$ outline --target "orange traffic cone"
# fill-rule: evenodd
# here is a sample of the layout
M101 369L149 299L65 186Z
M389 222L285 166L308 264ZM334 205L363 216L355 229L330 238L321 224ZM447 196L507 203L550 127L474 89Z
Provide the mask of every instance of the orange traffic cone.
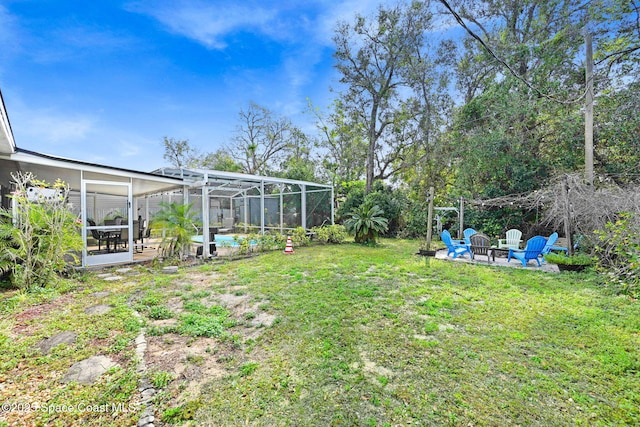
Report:
M294 252L293 247L292 240L290 236L288 236L287 239L286 247L284 251L285 254L293 254Z

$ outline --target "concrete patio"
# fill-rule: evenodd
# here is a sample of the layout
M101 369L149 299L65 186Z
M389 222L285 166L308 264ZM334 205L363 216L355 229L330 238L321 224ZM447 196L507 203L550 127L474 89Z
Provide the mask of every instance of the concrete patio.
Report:
M541 261L542 264L540 268L534 260L529 261L526 267L523 267L521 262L517 259L513 259L508 263L506 256L501 256L505 254L496 254L495 261L491 259L487 261L487 255L477 255L472 261L467 253L454 259L452 256L447 257L447 249L439 249L436 253L436 259L448 260L454 262L459 262L473 264L487 265L501 267L516 268L552 272L559 272L557 265L544 262Z

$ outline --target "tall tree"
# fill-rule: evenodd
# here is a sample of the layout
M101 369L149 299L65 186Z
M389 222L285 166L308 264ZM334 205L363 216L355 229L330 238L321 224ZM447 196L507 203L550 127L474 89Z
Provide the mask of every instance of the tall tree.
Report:
M387 8L380 6L375 16L369 19L358 14L353 25L344 21L338 24L334 38L336 67L341 75L340 82L346 86L346 90L340 95L342 104L348 112L344 117L354 120L354 128L359 124L364 128L367 145L366 164L366 190L371 190L374 179L387 177L394 173L388 170L403 155L405 148L411 146L402 130L410 114L401 89L408 87L407 74L400 71L410 62L411 55L424 45L424 33L430 23L431 17L427 6L424 2L415 1L410 4Z
M346 117L347 112L343 105L342 100L335 99L328 114L324 114L309 104L309 108L316 118L316 124L319 134L317 146L321 148L321 171L334 185L340 182L348 182L360 180L365 176L367 147L365 137L366 133L361 125L352 126L355 121Z
M169 162L173 166L177 168L193 167L198 161L199 155L199 151L191 146L188 140L180 140L173 138L165 137L163 139L164 154L163 158Z
M580 0L521 0L497 1L460 0L453 3L453 13L457 12L473 35L468 35L463 44L464 49L457 68L457 82L466 102L456 113L452 137L456 142L460 159L459 185L473 193L488 196L532 190L536 188L557 168L574 167L582 158L580 154L584 132L579 120L579 101L584 90L584 75L578 72L585 59L579 57L583 41L580 31L584 24L586 12Z
M242 172L242 165L235 161L228 152L224 149L219 149L214 152L208 153L201 159L201 163L199 167L207 169L223 171L234 172Z
M287 118L277 116L267 108L252 102L247 109L239 111L239 121L233 141L228 150L233 159L242 165L243 172L251 174L264 174L270 169L276 169L279 164L285 157L285 152L288 147L292 125Z

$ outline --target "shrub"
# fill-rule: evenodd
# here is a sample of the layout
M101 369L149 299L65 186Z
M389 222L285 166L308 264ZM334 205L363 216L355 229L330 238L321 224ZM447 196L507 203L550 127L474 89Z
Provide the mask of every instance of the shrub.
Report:
M310 240L309 236L307 235L307 231L302 227L298 227L293 230L291 236L294 246L305 246L309 244Z
M151 222L153 228L165 229L165 236L161 244L162 251L162 255L167 258L186 258L190 250L192 236L195 235L199 225L199 221L195 218L195 213L191 211L192 204L167 203L164 202L160 203L161 210L154 217Z
M564 254L550 253L544 256L546 261L552 264L571 265L581 265L588 266L594 264L594 258L586 254L576 254L572 256L568 256Z
M602 275L605 285L611 286L619 292L636 297L640 296L640 217L635 213L628 212L619 214L619 219L614 222L607 223L604 230L596 230L595 233L599 241L595 247L595 251L598 257L597 268Z
M38 179L31 173L11 174L16 184L16 189L10 197L15 201L15 212L0 210L0 272L11 272L11 280L13 285L20 288L44 287L52 282L56 274L63 271L67 264L66 258L76 262L78 258L75 252L82 250L83 244L79 229L79 221L71 212L67 202L68 186L59 179L52 185ZM30 200L28 193L37 195L37 200Z
M318 240L323 243L327 243L338 244L343 243L347 236L346 228L342 225L328 225L330 226L315 227L311 230L316 234Z
M281 249L285 245L286 241L286 237L278 233L267 232L266 234L260 236L256 235L257 246L258 250L262 252Z
M345 223L346 229L350 232L354 234L356 243L371 244L375 244L377 236L387 230L388 224L388 220L382 216L383 212L377 205L371 205L366 203L352 211L351 216Z

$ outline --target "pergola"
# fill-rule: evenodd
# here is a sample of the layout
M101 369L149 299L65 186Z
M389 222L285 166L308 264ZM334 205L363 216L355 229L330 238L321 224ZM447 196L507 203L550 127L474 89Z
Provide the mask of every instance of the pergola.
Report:
M300 227L307 229L327 223L334 223L334 194L332 185L273 177L212 170L181 168L161 168L152 173L182 179L188 186L183 195L185 201L201 207L201 218L204 229L215 228L220 232L241 230L245 232L256 231L262 234L269 230L276 230L282 233ZM203 233L204 252L207 257L209 247L209 233Z

